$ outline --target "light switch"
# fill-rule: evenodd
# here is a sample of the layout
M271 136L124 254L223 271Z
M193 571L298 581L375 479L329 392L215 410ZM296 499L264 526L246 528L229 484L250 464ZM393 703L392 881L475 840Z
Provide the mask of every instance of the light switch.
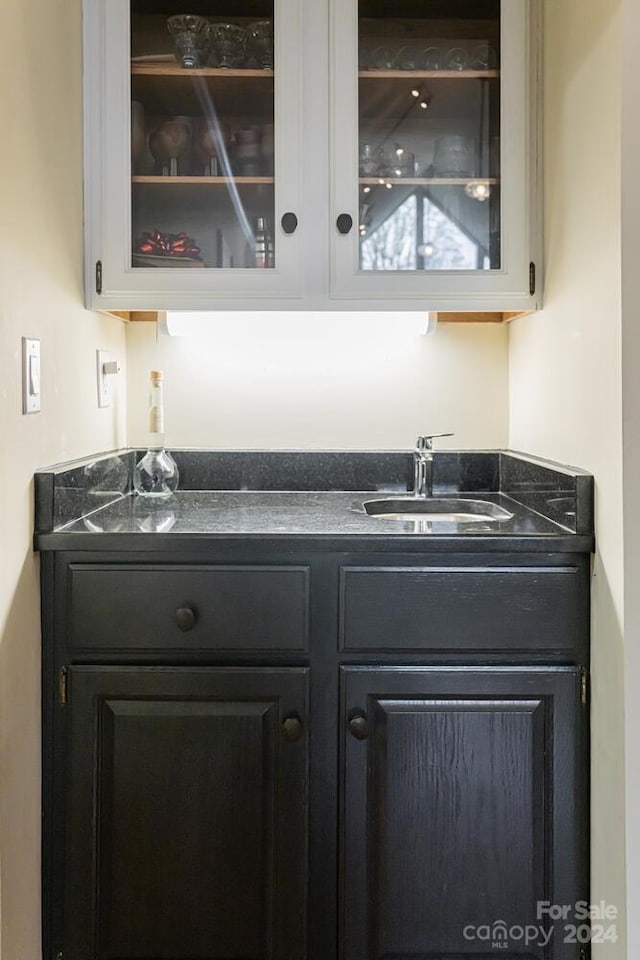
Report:
M23 414L38 413L41 409L41 369L40 340L22 337L22 380Z
M36 355L29 355L29 393L31 397L39 397L40 393L40 358Z
M111 360L109 352L100 350L96 351L98 404L99 408L110 407L112 402L112 385L113 377L120 372L120 363L116 360Z

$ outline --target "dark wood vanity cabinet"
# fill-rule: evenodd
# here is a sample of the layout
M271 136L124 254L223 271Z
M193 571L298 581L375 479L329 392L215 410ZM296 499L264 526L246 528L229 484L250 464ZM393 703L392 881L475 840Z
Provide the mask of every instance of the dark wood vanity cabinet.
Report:
M258 547L248 565L237 546L216 546L205 556L114 558L78 553L44 557L44 618L44 957L70 960L483 960L497 952L478 931L501 921L509 929L544 923L536 915L538 901L567 904L588 898L588 556L518 555L512 557L353 555ZM550 944L503 942L500 955L534 960L579 960L579 949L556 931ZM451 583L451 629L446 631L447 584ZM491 590L499 592L491 627Z
M67 675L68 720L66 788L64 957L205 959L207 957L303 957L305 952L307 797L307 669L71 666Z
M342 670L344 737L341 912L344 960L396 957L484 958L491 948L484 931L500 921L509 929L540 926L536 905L553 896L552 902L572 904L581 885L581 828L576 806L579 788L580 675L574 668L348 667ZM507 955L541 959L549 955L537 936L524 952ZM560 958L575 955L559 941L551 955Z

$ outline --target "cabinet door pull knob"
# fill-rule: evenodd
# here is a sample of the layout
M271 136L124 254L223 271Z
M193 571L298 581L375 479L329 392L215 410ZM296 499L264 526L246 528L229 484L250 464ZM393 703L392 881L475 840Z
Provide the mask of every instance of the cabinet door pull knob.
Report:
M281 219L282 228L285 234L294 234L298 225L298 219L295 213L291 212L285 212Z
M345 235L349 234L353 226L353 218L348 213L343 213L338 216L336 223L339 234Z
M303 734L303 724L300 718L297 714L292 714L285 718L282 723L282 734L284 739L288 742L292 743L300 740Z
M354 738L358 740L365 740L369 735L369 722L366 715L360 713L351 717L349 721L349 731Z
M179 629L183 632L188 632L195 626L196 620L196 613L191 607L181 607L176 610L176 623Z

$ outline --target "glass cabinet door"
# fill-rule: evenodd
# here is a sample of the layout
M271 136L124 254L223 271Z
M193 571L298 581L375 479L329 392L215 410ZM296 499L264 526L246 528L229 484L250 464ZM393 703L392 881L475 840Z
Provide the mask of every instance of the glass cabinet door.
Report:
M418 285L435 296L454 290L461 294L482 291L511 290L519 286L528 294L529 259L522 240L527 224L528 131L526 5L520 0L419 0L336 0L333 7L334 85L333 105L335 129L333 162L336 233L332 276L334 287L342 296L414 296Z
M236 2L234 18L177 13L167 16L165 3L131 0L132 236L132 266L150 268L178 265L186 267L274 269L277 255L274 227L274 91L273 0L261 2L258 20L251 19L255 4ZM220 8L212 2L210 13Z
M168 291L179 291L180 307L193 300L194 309L214 283L216 297L295 295L298 257L296 232L299 196L298 115L293 77L298 75L298 17L293 0L195 0L186 7L171 0L110 0L104 4L105 71L105 127L113 133L103 151L105 165L103 283L132 291L154 291L160 308L170 306Z

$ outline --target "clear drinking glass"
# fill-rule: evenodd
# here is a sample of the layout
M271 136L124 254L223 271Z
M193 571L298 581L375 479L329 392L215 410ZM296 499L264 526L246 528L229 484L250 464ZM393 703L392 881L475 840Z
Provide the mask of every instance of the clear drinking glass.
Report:
M174 40L176 61L184 68L196 68L204 65L206 57L205 53L207 44L206 32L208 28L208 21L204 17L186 14L187 15L175 15L168 18L167 27Z
M450 71L461 71L466 69L469 64L469 53L465 48L459 47L454 47L447 51L444 59L443 68Z
M395 59L395 65L398 69L410 71L418 69L421 57L421 51L416 45L404 45L398 52Z
M397 143L380 148L376 151L377 163L377 173L384 178L391 180L401 178L410 178L415 176L415 156L405 145Z
M256 0L238 0L223 18L216 0L200 1L197 14L172 13L165 0L129 0L131 16L131 79L132 165L131 169L132 267L141 268L255 269L276 267L277 254L275 234L274 63L273 52L274 0L260 0L258 21ZM248 129L254 132L248 143L243 133Z
M423 55L423 61L422 66L425 71L436 71L441 69L442 61L442 51L440 47L436 46L430 46L425 49Z
M472 178L474 174L474 158L475 154L474 143L471 139L458 134L441 136L435 141L433 163L434 177L455 179Z
M380 153L374 145L369 143L365 143L360 145L360 177L367 178L375 177L380 172L381 164L381 158Z
M273 20L264 20L252 23L247 28L250 48L259 66L266 69L273 69L274 65L274 51Z
M376 0L359 0L359 46L372 52L359 71L360 269L370 271L498 270L501 266L501 238L500 127L501 85L500 68L501 0L490 0L474 6L463 0L451 0L445 4L416 4L414 0L397 0L392 4L382 4Z
M246 31L240 25L229 23L214 23L208 25L207 34L209 50L209 62L211 66L224 69L243 68L246 64L248 53L248 45L249 37Z

